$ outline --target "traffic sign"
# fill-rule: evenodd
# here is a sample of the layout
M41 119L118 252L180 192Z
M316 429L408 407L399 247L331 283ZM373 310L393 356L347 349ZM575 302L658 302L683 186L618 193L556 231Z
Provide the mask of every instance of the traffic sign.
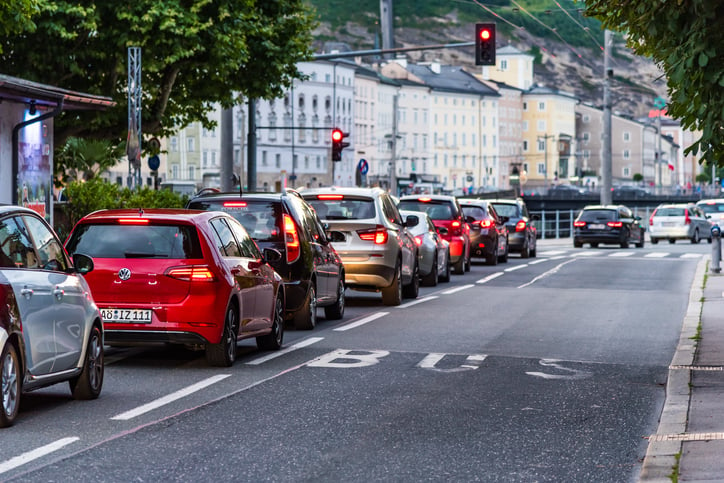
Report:
M148 165L150 170L155 171L160 167L160 160L159 156L155 155L148 157Z
M365 159L360 159L359 163L358 164L358 168L359 172L363 175L367 174L369 169L369 165Z

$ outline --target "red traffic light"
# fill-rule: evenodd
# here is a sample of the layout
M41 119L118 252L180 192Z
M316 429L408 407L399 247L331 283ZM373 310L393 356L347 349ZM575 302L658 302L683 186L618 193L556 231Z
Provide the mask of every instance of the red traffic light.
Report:
M339 129L334 129L332 132L332 140L335 142L340 142L343 138L343 134L341 130Z
M491 36L490 30L486 29L482 29L479 34L482 41L483 40L489 40Z

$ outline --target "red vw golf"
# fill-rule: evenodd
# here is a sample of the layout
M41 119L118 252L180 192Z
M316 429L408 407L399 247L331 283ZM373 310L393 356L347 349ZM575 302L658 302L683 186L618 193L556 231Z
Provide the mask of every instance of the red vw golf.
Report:
M271 249L260 250L239 222L229 215L219 212L203 212L192 210L150 209L145 210L102 210L86 216L76 224L66 243L68 253L82 253L94 257L95 268L86 277L103 319L106 343L119 345L155 342L163 342L205 347L208 363L218 366L230 366L235 361L237 340L255 337L259 348L265 350L281 349L283 337L284 297L282 279L267 262L282 256L278 251Z

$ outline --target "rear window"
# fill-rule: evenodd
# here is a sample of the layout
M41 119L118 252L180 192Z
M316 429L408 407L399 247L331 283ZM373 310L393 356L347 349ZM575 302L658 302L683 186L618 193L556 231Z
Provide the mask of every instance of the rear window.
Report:
M400 210L419 211L426 212L432 220L451 220L455 218L451 205L447 202L425 201L416 200L403 200L399 202L398 207Z
M199 259L203 258L196 227L185 225L129 225L107 224L84 224L78 226L74 231L66 247L68 253L81 253L96 258L157 258L180 259Z
M281 215L283 211L281 201L267 200L199 200L189 203L188 208L209 211L219 211L226 212L240 222L252 238L258 241L265 241L278 242L282 241L281 224Z
M510 218L515 218L520 216L517 205L504 203L492 203L493 206L496 212L499 216L506 216Z
M487 212L482 208L478 206L466 205L462 205L461 207L464 215L467 217L470 216L477 220L481 220L489 218Z
M697 205L701 210L708 214L711 213L719 213L724 212L724 203L704 203Z
M594 221L611 221L617 219L617 212L613 210L584 210L581 214L579 220L589 222Z
M677 216L685 216L686 209L682 207L663 207L657 209L654 216L672 216L670 217Z
M323 220L361 220L365 219L376 218L376 213L374 199L370 198L356 197L344 197L340 199L320 199L315 197L313 198L305 198L305 201L314 208L319 218Z

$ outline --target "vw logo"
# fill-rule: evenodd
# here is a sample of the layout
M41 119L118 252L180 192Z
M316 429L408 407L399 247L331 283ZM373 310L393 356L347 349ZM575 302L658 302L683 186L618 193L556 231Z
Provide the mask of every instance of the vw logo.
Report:
M131 275L131 270L127 268L123 268L119 270L118 275L119 278L124 281L129 279Z

